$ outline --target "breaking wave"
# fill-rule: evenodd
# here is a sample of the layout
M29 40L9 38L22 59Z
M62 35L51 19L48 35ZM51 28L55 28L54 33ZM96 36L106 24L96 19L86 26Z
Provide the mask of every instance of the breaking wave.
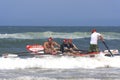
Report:
M20 33L6 34L8 33L4 34L0 34L0 39L6 38L21 39L42 39L50 37L50 36L54 38L70 38L74 39L83 38L89 38L90 36L90 32L77 32L69 33L65 32L67 33L63 32L54 32L49 31L45 32L30 32ZM104 38L107 39L112 40L116 39L119 40L120 38L120 33L112 32L101 32L102 35L103 33Z
M101 54L98 56L93 58L87 57L73 57L65 56L59 57L49 56L41 57L35 58L37 57L29 58L2 58L1 56L0 61L0 70L7 69L18 69L33 68L39 68L54 69L75 69L80 68L91 69L103 67L113 67L120 68L120 64L117 63L120 63L120 58L119 56L113 57L106 57Z

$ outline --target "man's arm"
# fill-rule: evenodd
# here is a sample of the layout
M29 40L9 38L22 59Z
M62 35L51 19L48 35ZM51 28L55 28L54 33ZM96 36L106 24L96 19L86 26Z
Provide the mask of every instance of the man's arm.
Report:
M47 49L46 44L48 43L44 42L43 47L44 45L44 49Z
M74 44L73 43L74 49L78 49L76 45Z
M60 45L56 42L54 42L56 46L60 48Z
M100 34L99 39L103 41L104 39L102 35L101 36Z

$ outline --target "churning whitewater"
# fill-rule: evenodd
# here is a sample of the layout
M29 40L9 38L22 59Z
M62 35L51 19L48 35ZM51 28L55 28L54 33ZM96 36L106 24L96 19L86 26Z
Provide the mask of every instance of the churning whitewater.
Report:
M74 44L81 50L88 50L89 46L90 37L91 31L94 28L103 35L106 43L111 50L118 50L118 54L119 53L120 45L120 27L116 27L116 29L115 30L113 25L113 27L73 27L35 27L34 26L28 27L11 27L7 26L5 27L0 27L0 80L112 80L110 79L119 80L120 78L119 73L120 75L120 56L109 57L104 55L103 51L107 49L106 48L103 43L99 41L99 48L101 52L101 53L95 57L83 57L63 56L46 56L40 55L34 56L30 56L30 54L26 49L26 45L36 44L40 44L41 45L46 41L48 37L52 37L54 40L60 44L64 38L69 38L73 39ZM3 54L8 54L13 55L10 57L2 57ZM22 56L14 56L16 55L24 55Z

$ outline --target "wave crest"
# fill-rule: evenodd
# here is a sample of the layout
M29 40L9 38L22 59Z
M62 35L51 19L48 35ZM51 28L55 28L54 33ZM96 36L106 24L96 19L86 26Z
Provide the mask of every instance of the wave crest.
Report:
M31 32L21 33L7 34L8 33L4 34L0 34L0 39L6 38L21 39L42 39L50 37L57 38L70 38L74 39L83 38L90 38L90 34L92 33L88 32L75 32L69 33L65 32L67 33L63 32L54 32L49 31L45 32ZM110 32L103 32L100 34L103 34L104 38L107 39L118 39L119 40L120 39L119 35L120 37L120 33Z

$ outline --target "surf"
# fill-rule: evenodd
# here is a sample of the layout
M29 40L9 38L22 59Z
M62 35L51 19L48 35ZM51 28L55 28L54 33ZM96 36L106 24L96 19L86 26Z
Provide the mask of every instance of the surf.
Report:
M79 39L80 37L80 39L83 38L89 38L90 36L90 32L58 32L47 31L43 32L30 32L18 33L8 34L10 33L0 34L0 39L7 39L11 38L16 39L45 39L51 36L51 37L64 39L65 38ZM119 38L120 34L120 33L114 32L102 32L100 33L104 35L103 36L106 38L104 39L111 40L115 40L113 39L120 40L120 36Z
M8 69L19 69L34 68L32 69L36 68L40 68L53 69L75 69L79 68L90 69L100 68L104 67L102 68L108 67L106 68L113 67L120 68L120 64L117 63L120 63L120 56L110 57L103 56L101 52L101 54L99 56L91 58L89 57L79 57L65 56L57 57L53 56L49 56L41 57L43 56L39 57L41 56L37 57L33 57L29 58L31 57L22 58L18 57L14 58L6 58L0 57L0 66L1 64L0 68L1 70Z

